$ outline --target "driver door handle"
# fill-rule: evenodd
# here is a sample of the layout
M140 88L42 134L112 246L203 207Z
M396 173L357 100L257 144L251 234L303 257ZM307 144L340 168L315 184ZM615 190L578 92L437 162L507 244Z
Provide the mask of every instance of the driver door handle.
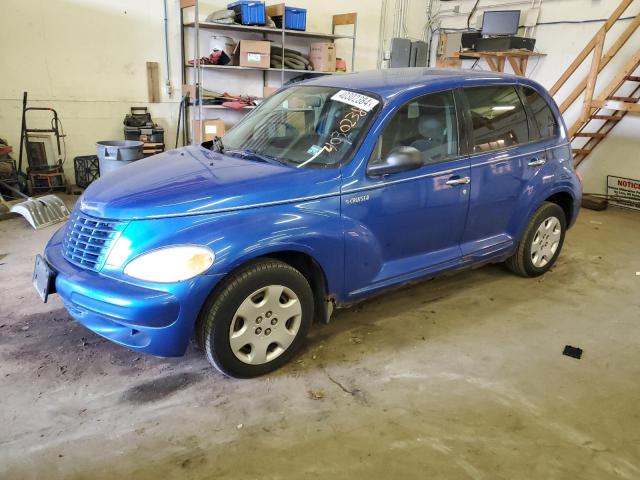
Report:
M528 167L536 167L544 165L546 162L546 160L544 159L540 159L534 158L528 162Z
M452 185L450 186L458 185L462 185L469 184L471 180L470 177L453 177L446 181L446 185Z

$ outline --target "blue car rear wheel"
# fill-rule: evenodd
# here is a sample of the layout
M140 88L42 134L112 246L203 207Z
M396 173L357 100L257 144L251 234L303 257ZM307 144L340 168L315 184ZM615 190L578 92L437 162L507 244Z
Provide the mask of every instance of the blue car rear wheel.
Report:
M549 202L544 202L532 216L513 256L506 260L506 265L512 272L524 277L533 277L541 275L548 271L555 263L561 251L566 231L566 220L564 212L559 205Z

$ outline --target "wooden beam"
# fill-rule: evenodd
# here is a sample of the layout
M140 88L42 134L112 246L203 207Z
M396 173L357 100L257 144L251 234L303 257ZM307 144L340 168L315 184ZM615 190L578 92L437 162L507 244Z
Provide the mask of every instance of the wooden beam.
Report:
M640 14L638 14L627 27L621 35L601 59L598 72L602 71L602 70L622 47L640 25ZM564 113L574 102L577 98L586 88L586 78L580 82L561 104L559 108Z
M149 103L160 103L160 83L159 66L158 62L146 62L147 79L148 95L148 99Z
M485 56L483 57L493 72L500 72L503 71L499 69L499 66L494 57L489 56Z
M624 102L612 100L598 101L600 100L594 100L592 105L598 108L602 108L616 110L632 112L640 112L640 104L636 103Z
M567 80L583 62L596 45L596 38L598 34L596 34L588 43L551 88L549 91L552 96L554 96ZM622 1L609 17L603 26L606 33L634 0L622 0Z
M515 74L520 76L524 76L524 72L523 71L521 62L519 62L519 60L514 57L507 57L510 64Z
M583 123L587 121L591 112L591 104L599 70L606 33L604 26L603 25L596 35L596 43L593 52L592 61L589 73L587 77L587 81L586 85L582 111L580 118L580 122Z

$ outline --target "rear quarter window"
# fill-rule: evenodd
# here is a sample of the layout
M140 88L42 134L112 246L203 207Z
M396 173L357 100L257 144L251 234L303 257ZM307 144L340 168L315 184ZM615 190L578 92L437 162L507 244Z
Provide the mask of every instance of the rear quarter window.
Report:
M533 114L536 123L538 127L541 138L551 138L558 135L558 125L555 117L551 109L544 98L536 91L529 87L523 87L523 91L529 108Z
M464 89L470 111L472 124L473 153L478 153L506 148L516 145L529 142L529 132L527 118L524 107L514 87L510 85L491 85L493 86L470 87Z

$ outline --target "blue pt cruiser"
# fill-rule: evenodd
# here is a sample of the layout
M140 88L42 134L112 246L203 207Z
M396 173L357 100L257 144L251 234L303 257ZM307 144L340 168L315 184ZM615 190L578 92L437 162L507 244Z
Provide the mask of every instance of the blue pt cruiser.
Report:
M402 283L485 263L504 262L516 274L531 277L543 274L554 264L561 250L566 231L575 221L581 200L581 185L573 167L566 129L557 106L542 86L525 78L481 72L413 68L324 77L285 88L270 97L221 139L162 153L107 174L84 191L67 224L56 232L37 261L33 281L43 298L57 291L70 314L92 331L131 349L161 356L182 356L193 334L211 363L226 375L250 378L279 368L297 352L313 320L327 321L335 307L345 306Z

